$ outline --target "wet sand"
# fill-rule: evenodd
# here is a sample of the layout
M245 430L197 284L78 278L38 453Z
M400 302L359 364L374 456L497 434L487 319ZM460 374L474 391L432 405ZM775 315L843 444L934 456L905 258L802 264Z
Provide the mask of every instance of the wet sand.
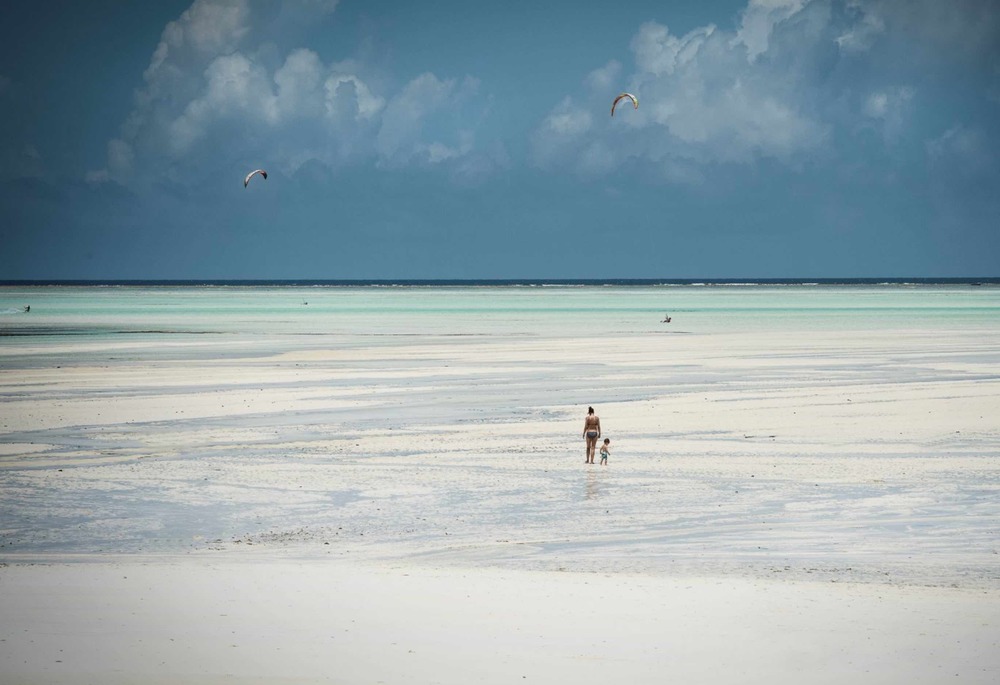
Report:
M323 337L114 343L33 350L29 341L6 344L0 386L4 399L0 448L0 670L29 682L509 682L513 679L658 682L669 676L689 682L995 682L1000 676L1000 424L1000 343L997 336L913 329L696 335L675 324L667 331L639 336L505 338L428 336L344 348ZM584 466L583 417L588 405L596 407L613 448L609 466Z

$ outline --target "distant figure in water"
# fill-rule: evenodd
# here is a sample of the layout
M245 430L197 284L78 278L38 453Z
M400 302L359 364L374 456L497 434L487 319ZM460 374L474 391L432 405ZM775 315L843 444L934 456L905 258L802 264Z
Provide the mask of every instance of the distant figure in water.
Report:
M24 308L24 312L26 313L30 312L30 305L26 305Z
M586 456L585 463L594 464L596 442L600 438L601 430L600 419L595 413L593 407L588 407L588 414L585 419L583 435L586 440Z
M606 467L610 451L610 439L605 438L603 443L600 449L600 456L601 454L600 463L602 465Z
M665 317L662 323L670 323L671 321L671 317L667 314L665 314Z

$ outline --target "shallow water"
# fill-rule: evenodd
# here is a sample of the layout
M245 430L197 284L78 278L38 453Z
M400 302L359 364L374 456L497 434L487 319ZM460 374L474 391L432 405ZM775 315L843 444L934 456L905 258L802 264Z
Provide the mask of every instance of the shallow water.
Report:
M1000 514L1000 287L898 286L419 287L9 287L0 289L0 313L29 304L32 312L0 314L0 558L70 554L240 554L248 551L554 570L785 574L833 579L994 587L998 582L995 522ZM609 467L583 467L579 427L586 405L596 404L614 443Z
M886 285L880 286L798 286L746 285L627 287L606 286L494 287L270 287L264 286L108 287L0 287L0 335L85 335L207 333L263 335L294 334L348 335L411 334L578 334L581 328L602 332L633 333L665 330L664 314L672 316L670 327L696 333L799 328L878 329L888 326L988 328L1000 316L1000 287ZM20 310L26 303L33 307L27 315Z

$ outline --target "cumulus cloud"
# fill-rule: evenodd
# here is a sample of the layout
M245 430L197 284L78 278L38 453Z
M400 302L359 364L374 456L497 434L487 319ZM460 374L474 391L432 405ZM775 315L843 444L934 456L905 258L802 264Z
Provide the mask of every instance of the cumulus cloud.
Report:
M343 106L342 102L346 98L349 111L348 116L352 117L357 120L370 120L380 113L385 105L385 101L382 97L375 95L361 79L350 73L339 72L335 68L324 84L326 113L329 118L336 119Z
M700 178L700 169L712 164L746 164L769 158L796 168L815 155L835 155L833 132L875 128L887 144L897 145L906 137L918 142L914 126L916 86L899 83L902 74L912 74L915 84L927 76L913 63L915 54L944 65L974 53L987 64L1000 65L1000 14L990 10L988 0L957 0L958 8L932 0L750 0L730 29L710 24L677 34L664 24L651 21L638 26L629 46L632 58L628 67L614 59L594 69L584 80L585 90L564 95L538 124L532 139L534 164L602 174L634 160L649 162L668 180ZM640 109L609 122L597 118L621 88L638 95ZM965 62L966 66L982 70L981 63Z
M574 105L568 97L560 107L546 118L544 126L550 132L558 136L576 137L586 132L591 128L593 120L592 114L588 111Z
M618 82L622 67L621 63L616 60L612 60L604 66L594 70L587 76L586 82L590 88L603 92L609 89L613 89L615 84Z
M752 61L768 50L771 35L776 25L798 13L806 3L805 0L750 0L748 7L743 11L741 24L736 33L734 42L743 46L746 50L748 58Z
M276 70L273 79L276 88L270 115L273 121L297 117L308 118L316 118L325 114L326 94L324 79L327 70L316 53L308 49L300 48L289 54L281 67Z
M384 76L357 60L325 62L316 51L300 46L283 53L274 43L266 21L253 13L260 7L243 0L199 0L165 28L144 75L143 87L136 93L135 106L122 127L121 135L109 143L106 165L87 174L87 181L132 183L146 175L166 174L210 150L225 158L263 161L290 174L307 161L332 167L360 161L390 165L451 163L475 151L476 134L469 126L443 126L443 121L455 122L451 111L456 103L470 103L484 111L488 104L476 99L478 85L474 78L444 79L426 72L393 92ZM337 2L317 0L287 0L275 17L293 16L300 24L309 13L317 19L334 11Z
M651 160L666 180L692 182L700 178L697 166L715 163L748 163L763 156L791 162L820 148L828 136L828 126L816 113L801 87L807 76L787 72L785 64L774 58L765 60L779 25L805 7L803 2L754 0L747 9L738 29L726 32L713 25L699 27L679 36L662 23L648 22L639 27L630 44L634 60L634 72L618 79L640 98L640 107L599 123L593 113L605 111L618 90L609 85L601 91L593 86L603 82L607 66L594 71L585 79L594 94L581 104L569 96L553 108L540 124L533 137L533 162L542 167L564 166L586 174L608 173L629 160ZM809 37L814 44L824 39L822 34Z
M227 2L214 2L210 0L198 0L175 21L168 23L144 76L147 82L155 83L161 74L182 66L189 54L195 58L199 56L214 55L233 48L248 31L248 9L246 0L231 0Z
M442 80L430 73L424 73L412 80L387 104L376 140L375 147L382 160L390 164L402 164L419 155L431 163L438 162L460 154L458 149L450 147L441 141L421 142L422 130L429 115L442 110L455 98L475 87L471 82L463 85L463 93L459 93L455 79Z
M206 69L219 57L236 49L248 33L250 12L246 0L197 0L176 20L166 25L143 76L143 87L136 92L134 107L122 126L121 135L108 144L108 158L105 168L88 172L87 179L93 182L105 180L128 181L133 170L131 161L138 155L153 155L168 147L177 147L169 141L174 128L179 128L191 140L198 138L194 127L200 105L190 112L184 111L197 95ZM175 127L174 122L178 117L186 115L188 119Z
M576 104L570 97L566 97L545 119L533 136L532 158L534 163L544 168L557 165L578 151L583 135L590 131L593 125L593 117L589 109Z
M693 30L682 37L672 35L666 26L652 22L647 22L641 26L631 45L637 67L640 71L650 75L671 75L695 59L705 42L717 29L712 25Z
M877 39L885 30L885 23L881 16L875 13L861 0L853 0L847 3L847 10L854 19L836 39L837 46L846 53L862 53L868 51L873 45Z
M179 157L183 155L206 134L208 127L217 122L224 122L235 115L248 116L256 122L273 123L278 119L276 99L271 92L271 83L265 70L252 62L241 53L216 58L205 72L206 87L201 95L188 103L182 114L171 122L168 128L171 154Z

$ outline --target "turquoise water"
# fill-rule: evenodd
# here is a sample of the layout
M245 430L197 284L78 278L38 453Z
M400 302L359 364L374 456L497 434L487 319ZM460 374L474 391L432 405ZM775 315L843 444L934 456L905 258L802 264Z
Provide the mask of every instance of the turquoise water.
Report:
M0 517L0 550L6 554L181 552L254 548L384 559L456 559L460 563L616 571L687 572L792 573L808 581L820 565L836 579L891 578L885 582L996 584L997 454L996 422L1000 287L993 285L544 286L540 287L9 286L0 288ZM580 427L584 409L595 404L613 441L611 467L582 471Z
M105 337L123 335L150 337L180 334L392 336L397 335L578 335L582 326L600 334L629 334L651 332L724 333L749 330L778 331L798 329L871 330L910 328L993 330L1000 320L1000 287L959 285L803 286L734 285L730 286L566 286L392 287L184 286L180 287L98 286L21 286L0 288L0 345L28 337L39 343L66 335ZM668 312L672 318L671 324L660 323Z

